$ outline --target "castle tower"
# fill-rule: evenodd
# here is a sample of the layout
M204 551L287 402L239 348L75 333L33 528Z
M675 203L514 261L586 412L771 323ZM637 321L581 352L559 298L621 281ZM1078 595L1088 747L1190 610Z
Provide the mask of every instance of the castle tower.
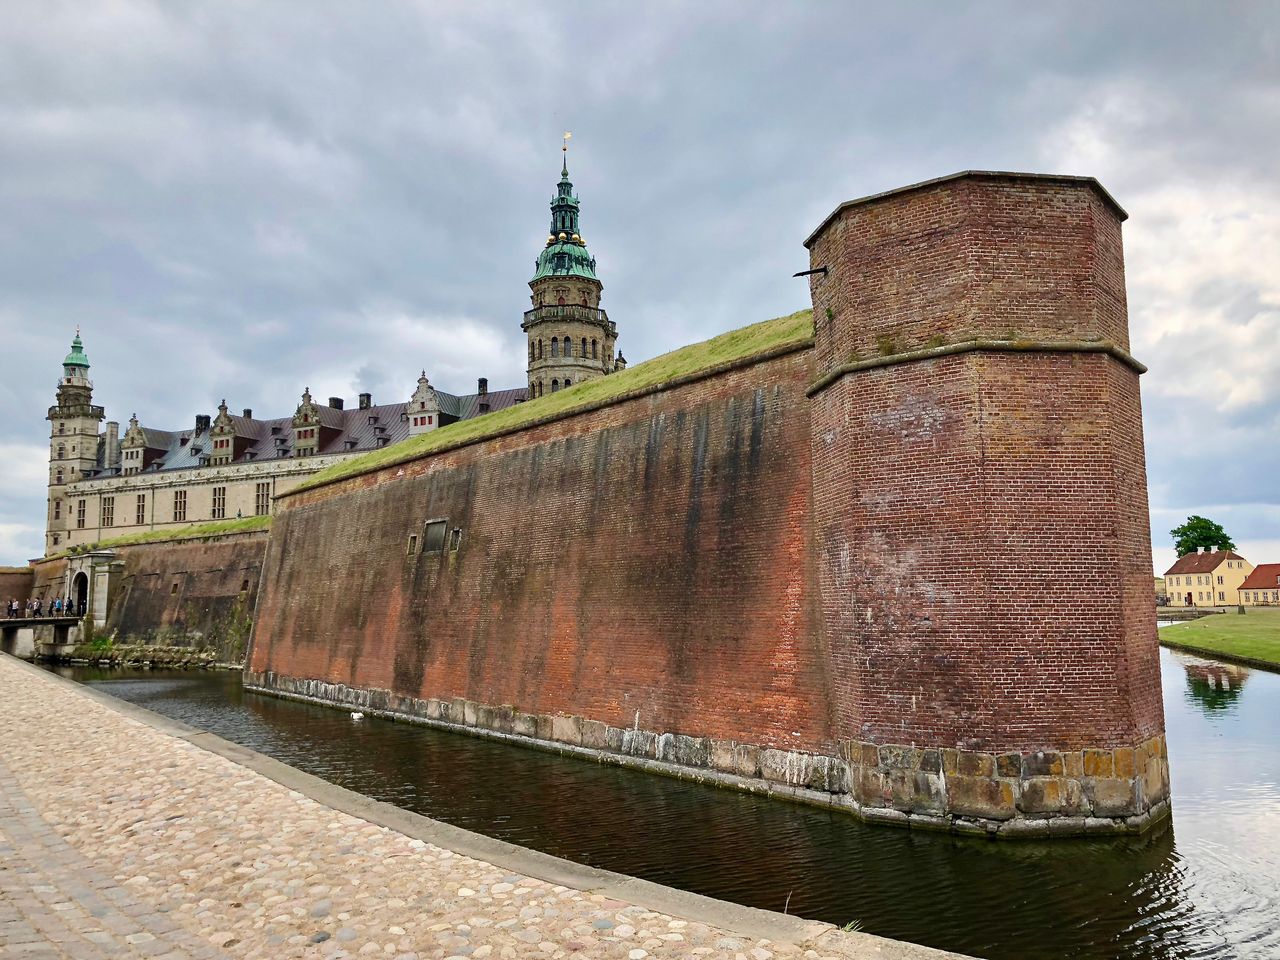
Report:
M104 419L104 408L92 405L92 383L88 377L89 366L78 328L69 352L63 362L63 374L58 383L55 405L48 409L47 419L51 422L48 507L47 515L46 553L54 553L66 546L67 531L75 526L78 519L71 514L77 508L64 498L63 487L86 476L98 466L99 425Z
M616 328L599 305L602 285L595 273L596 261L588 252L579 230L579 201L568 178L566 154L556 195L551 202L551 225L544 249L537 258L535 277L530 281L532 308L524 314L522 329L527 333L529 395L531 399L612 372L615 368L614 352L617 336Z
M967 172L843 204L808 238L815 331L812 445L813 495L821 609L830 653L836 724L858 801L885 818L962 817L973 829L1032 832L1142 827L1168 813L1168 777L1154 612L1138 362L1130 355L1121 231L1125 213L1093 178Z

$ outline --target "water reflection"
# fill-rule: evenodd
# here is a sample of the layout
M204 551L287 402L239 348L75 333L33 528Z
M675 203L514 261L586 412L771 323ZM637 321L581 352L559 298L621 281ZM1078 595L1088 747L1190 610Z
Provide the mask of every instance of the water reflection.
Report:
M1176 820L1142 837L1079 841L1003 843L869 827L839 815L433 730L371 719L354 725L345 712L245 693L236 675L73 672L122 697L252 747L331 781L436 818L551 853L724 899L843 924L855 918L870 932L992 958L1235 957L1280 954L1280 752L1276 752L1280 677L1166 651L1161 652Z
M1233 664L1187 657L1184 664L1188 697L1199 704L1207 714L1231 709L1239 700L1244 684L1251 674L1250 669Z

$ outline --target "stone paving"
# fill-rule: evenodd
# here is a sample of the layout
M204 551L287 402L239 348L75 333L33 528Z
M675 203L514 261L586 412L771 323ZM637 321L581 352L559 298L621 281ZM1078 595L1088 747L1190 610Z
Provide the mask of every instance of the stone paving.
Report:
M698 919L680 918L589 891L557 885L453 852L333 809L226 758L99 702L75 686L0 655L0 956L33 958L182 957L449 958L627 958L705 957L750 960L882 957L888 960L944 956L912 945L830 930L803 944L752 938Z

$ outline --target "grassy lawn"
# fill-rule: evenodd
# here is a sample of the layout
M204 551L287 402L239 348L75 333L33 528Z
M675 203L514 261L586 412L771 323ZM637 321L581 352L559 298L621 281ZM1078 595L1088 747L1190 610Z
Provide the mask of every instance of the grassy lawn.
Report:
M1229 612L1160 628L1159 635L1161 641L1213 655L1217 654L1245 658L1271 664L1280 670L1280 608L1260 608L1246 607L1244 616Z
M90 544L76 546L52 556L59 557L88 552L94 550L154 542L206 538L268 529L271 524L271 516L253 516L243 518L194 524L174 529L149 530L107 539Z
M702 342L689 345L607 376L590 380L496 412L458 422L358 457L350 457L317 473L292 489L291 493L418 458L425 454L457 447L579 409L595 406L637 391L794 344L810 341L814 334L812 311L808 309L734 330Z

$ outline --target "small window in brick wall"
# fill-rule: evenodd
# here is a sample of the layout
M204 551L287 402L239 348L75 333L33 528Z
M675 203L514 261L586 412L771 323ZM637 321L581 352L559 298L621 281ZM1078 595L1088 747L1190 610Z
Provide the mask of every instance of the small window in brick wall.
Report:
M441 552L444 548L447 531L447 520L431 521L425 526L423 553Z
M171 595L175 595L178 591L178 583L174 582L171 586Z
M450 551L457 551L460 547L462 536L462 532L460 528L454 528L451 533L450 544Z
M408 539L407 550L407 555L412 556L416 554L417 548L417 535L410 535Z

